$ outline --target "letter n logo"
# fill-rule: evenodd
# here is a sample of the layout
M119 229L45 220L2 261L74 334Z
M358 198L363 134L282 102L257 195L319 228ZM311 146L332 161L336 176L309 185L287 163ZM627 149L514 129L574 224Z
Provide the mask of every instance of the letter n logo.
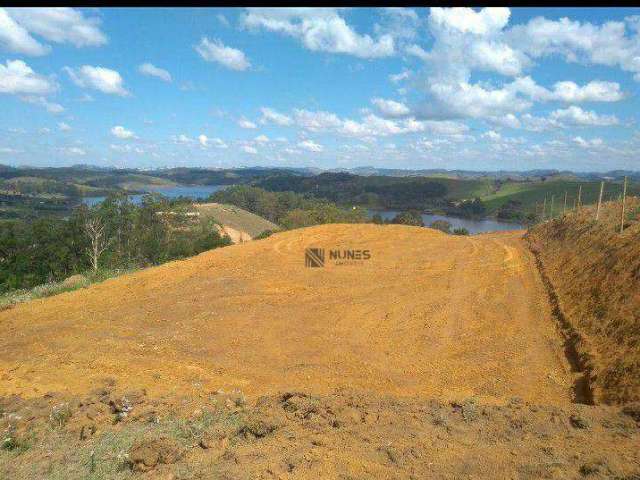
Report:
M324 267L325 254L324 249L318 248L309 248L305 250L305 267Z

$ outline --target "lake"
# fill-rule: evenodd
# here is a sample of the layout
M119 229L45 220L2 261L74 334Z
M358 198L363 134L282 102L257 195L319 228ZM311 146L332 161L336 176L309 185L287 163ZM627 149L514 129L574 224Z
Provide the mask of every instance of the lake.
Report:
M433 222L437 220L443 220L448 222L452 225L452 230L456 228L466 228L470 234L475 234L496 231L513 230L526 228L525 226L515 223L501 222L494 219L486 219L476 220L442 215L426 214L422 214L422 218L425 226L429 226ZM385 220L394 218L400 212L389 210L369 210L368 214L370 218L377 213L381 215Z
M177 198L181 196L190 198L194 200L201 200L205 199L211 194L228 187L230 185L206 185L165 187L149 185L143 188L146 190L159 193L169 198ZM103 196L97 196L95 197L85 197L82 199L83 203L89 206L95 205L103 201L107 197ZM140 204L142 200L143 194L133 194L128 196L134 204Z

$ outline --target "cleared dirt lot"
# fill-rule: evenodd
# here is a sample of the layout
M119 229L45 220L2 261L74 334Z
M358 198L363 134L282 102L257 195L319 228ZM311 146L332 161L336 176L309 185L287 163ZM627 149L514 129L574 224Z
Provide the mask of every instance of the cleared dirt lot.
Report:
M0 390L27 398L53 391L81 394L110 379L123 388L145 388L152 394L205 394L209 391L238 389L250 396L295 389L321 394L343 387L388 394L446 399L474 397L487 402L500 402L514 396L545 404L569 404L576 373L571 372L536 268L519 232L489 234L475 237L452 237L432 230L405 226L327 225L276 234L268 239L208 252L187 261L176 262L102 283L90 288L24 304L0 313ZM368 249L372 258L337 267L329 260L328 249ZM305 247L327 248L325 268L305 268Z

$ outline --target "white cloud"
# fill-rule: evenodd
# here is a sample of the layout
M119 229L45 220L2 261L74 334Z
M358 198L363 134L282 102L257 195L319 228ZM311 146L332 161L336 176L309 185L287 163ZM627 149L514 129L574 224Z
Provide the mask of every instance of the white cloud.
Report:
M45 97L37 96L24 96L20 97L22 101L40 106L46 109L50 113L56 114L61 113L65 110L63 106L57 103L53 102L49 102Z
M228 146L222 139L218 138L213 138L208 140L218 148L222 149L226 149L229 147Z
M555 83L553 91L553 98L569 103L588 102L614 102L622 100L624 97L620 90L620 86L617 82L592 81L582 87L571 81L564 81Z
M129 139L136 138L135 133L129 130L128 130L122 126L114 126L110 131L112 135L120 139Z
M64 69L75 84L84 88L92 88L107 94L113 94L123 96L127 96L131 94L124 88L122 76L117 71L102 67L85 65L76 69L68 67L64 67Z
M36 74L26 63L21 60L7 60L5 65L0 64L0 93L19 94L30 94L41 95L51 93L56 90L57 86L53 81L43 76Z
M433 26L453 32L470 33L481 36L499 32L507 25L510 15L510 10L504 7L492 8L484 8L479 11L469 8L463 7L449 8L433 7L430 12L429 21Z
M244 118L240 118L237 123L241 128L248 129L256 129L257 125L253 122Z
M314 111L316 112L300 109L294 109L294 116L297 124L304 129L311 131L320 131L333 129L341 127L343 123L341 119L336 115L332 113L324 111Z
M207 136L203 134L201 134L198 136L198 140L201 146L206 148L207 147L209 146L208 141L209 143L209 140Z
M251 65L242 51L237 49L225 46L221 41L216 39L210 41L207 37L203 37L200 42L195 48L203 59L210 62L216 62L229 69L240 71L247 70Z
M73 8L61 7L51 7L33 8L15 7L6 9L0 8L0 45L12 52L30 55L43 55L49 53L52 49L47 45L43 45L33 38L32 34L38 35L48 41L56 43L68 43L77 47L98 46L107 44L107 37L99 28L100 19L96 17L86 18L82 12Z
M288 126L292 124L292 120L291 117L276 111L270 108L265 107L261 108L262 116L260 122L264 124L273 123L282 126Z
M620 122L615 115L599 115L593 111L586 111L576 106L571 106L565 109L559 109L554 111L550 114L551 119L559 121L570 125L585 126L607 126L616 125Z
M297 146L308 151L315 152L322 152L323 150L323 146L309 139L308 139L298 143Z
M491 130L486 132L481 136L483 137L493 141L497 141L501 139L501 135L497 132L493 130Z
M13 19L4 8L0 8L0 45L3 49L11 52L35 56L49 54L50 48L41 44L31 36L27 30Z
M338 13L334 8L249 8L241 19L243 25L251 29L263 28L267 30L284 34L300 40L307 49L316 51L347 54L362 58L374 58L390 56L394 53L394 38L388 34L382 35L374 40L370 35L356 33Z
M598 147L602 146L604 142L601 138L594 138L590 140L585 139L580 136L577 136L572 139L575 143L581 147L586 148Z
M407 79L411 77L411 72L407 70L405 70L401 72L401 73L389 75L389 80L394 83L398 83Z
M256 137L255 137L254 141L261 144L264 144L269 142L269 138L266 135L262 134Z
M59 130L62 131L68 131L72 130L72 127L66 123L64 122L59 122L58 125Z
M171 82L172 78L170 74L167 70L157 67L150 63L145 63L138 66L138 71L142 74L155 77L160 79L166 82Z
M254 147L247 145L245 145L241 147L241 150L245 152L246 153L254 155L258 153L256 149Z
M88 153L82 148L78 147L65 147L60 150L64 153L71 156L84 156Z
M173 136L172 139L174 143L179 144L185 145L193 143L194 141L193 139L184 134L181 134L177 136Z
M536 17L526 24L514 26L507 34L510 45L517 45L524 53L533 58L555 55L562 56L566 61L619 67L623 70L637 74L640 70L640 39L638 35L637 23L633 17L626 17L625 22L615 21L609 21L599 25L586 22L575 21L565 17L555 20L550 20L543 17ZM627 27L636 34L628 35Z
M389 117L401 117L406 116L410 113L410 109L403 103L392 100L390 100L379 98L374 98L372 102L384 116Z

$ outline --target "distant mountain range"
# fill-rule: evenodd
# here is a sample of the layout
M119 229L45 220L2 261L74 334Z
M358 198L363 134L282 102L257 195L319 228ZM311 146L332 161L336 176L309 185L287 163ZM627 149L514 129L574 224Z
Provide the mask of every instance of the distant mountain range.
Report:
M107 172L113 171L150 174L154 172L189 171L197 172L210 171L218 172L223 171L285 171L302 175L311 176L326 172L345 172L362 176L390 176L395 177L418 176L438 176L452 178L463 178L472 179L476 178L511 179L515 180L538 179L544 177L558 177L568 179L597 180L621 180L625 176L633 180L640 180L640 171L626 170L613 170L605 172L577 172L568 170L546 169L535 169L523 171L503 170L417 169L382 168L370 166L364 166L352 168L343 168L325 169L310 167L245 166L233 168L220 168L186 167L149 169L106 167L84 164L79 164L68 167L32 167L28 166L14 167L0 164L0 172L5 171L29 169L27 170L77 170Z

